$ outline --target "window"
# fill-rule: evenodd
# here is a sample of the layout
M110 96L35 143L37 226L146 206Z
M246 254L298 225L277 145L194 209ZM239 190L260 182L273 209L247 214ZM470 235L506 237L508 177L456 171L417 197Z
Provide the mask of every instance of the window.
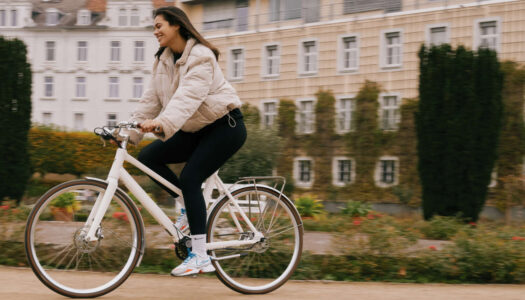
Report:
M430 35L429 44L431 45L435 45L437 46L446 43L448 43L447 31L447 27L443 26L439 26L441 27L434 27L430 28Z
M234 22L238 14L235 1L203 1L202 5L203 13L203 30L210 30L231 28L234 26ZM243 22L241 20L241 25Z
M84 114L82 113L75 113L74 116L74 130L77 131L83 131L84 129Z
M47 41L46 44L46 61L55 61L55 42L53 41Z
M85 98L86 96L86 77L77 77L76 80L76 98Z
M111 41L110 58L111 61L115 62L120 61L120 42L118 41Z
M143 78L141 77L134 77L133 80L133 98L138 99L142 97L143 91Z
M301 18L302 12L302 0L270 0L270 21L275 21L286 20L297 19Z
M44 112L42 115L42 121L43 125L44 125L48 126L52 124L52 113L50 112Z
M49 26L54 26L58 25L59 21L59 14L58 10L50 8L46 10L46 25Z
M480 22L479 24L480 42L478 46L482 48L486 48L494 50L497 50L498 41L497 22L495 21L490 21L486 22Z
M236 0L236 9L237 31L244 31L248 30L249 5L249 1L247 0Z
M313 162L311 158L307 157L300 157L295 159L294 164L294 175L295 181L297 186L304 187L311 187L313 180Z
M401 36L401 32L387 32L384 36L385 41L384 42L385 45L384 50L384 56L383 67L399 67L401 64L401 55L402 51Z
M7 22L6 17L6 10L0 10L0 26L6 26Z
M298 118L297 122L298 128L298 133L303 134L309 134L314 132L315 119L314 104L314 100L300 100L298 103Z
M355 116L355 100L352 98L342 98L337 100L337 107L336 130L340 133L344 133L352 131L354 126Z
M399 104L398 96L392 95L385 95L380 97L381 101L380 106L380 122L381 122L380 126L382 130L398 130L398 125L400 121Z
M378 172L379 176L377 179L378 179L378 185L381 186L387 186L396 184L397 160L391 159L385 158L387 159L381 159L379 162L379 168Z
M340 39L341 44L340 49L339 64L339 71L354 71L358 69L359 53L358 45L357 36L345 36Z
M77 44L78 48L77 59L79 61L87 61L87 41L79 41Z
M144 41L135 41L135 45L134 58L135 62L143 62L144 60L144 54L145 50Z
M17 10L11 10L11 26L17 26Z
M91 23L91 14L89 10L79 10L77 16L77 25L90 25Z
M279 74L280 57L278 45L269 45L265 47L265 71L264 75L267 76L278 76Z
M53 97L54 95L54 81L53 77L49 76L46 76L44 79L44 93L45 97Z
M230 62L231 60L230 67L230 76L232 80L238 80L242 79L243 75L244 61L243 49L232 49L230 53Z
M301 45L302 60L301 67L302 74L312 74L317 72L317 41L304 41Z
M109 98L118 98L119 96L119 78L117 77L110 77L109 80Z
M116 126L117 124L117 114L115 113L108 113L107 116L107 126Z
M277 116L277 101L267 101L262 103L263 119L262 118L263 127L267 129L269 129L273 127Z
M133 26L139 26L139 10L137 9L133 9L131 10L130 25Z
M353 160L346 157L334 157L332 164L332 171L333 185L338 186L343 186L352 182L353 182L354 175L353 168L354 168L353 164Z
M321 9L320 4L320 0L303 0L303 5L302 10L304 13L304 19L305 23L318 22L320 19L320 11Z
M125 9L120 9L119 12L118 25L121 26L127 26L128 24L128 19L127 10Z

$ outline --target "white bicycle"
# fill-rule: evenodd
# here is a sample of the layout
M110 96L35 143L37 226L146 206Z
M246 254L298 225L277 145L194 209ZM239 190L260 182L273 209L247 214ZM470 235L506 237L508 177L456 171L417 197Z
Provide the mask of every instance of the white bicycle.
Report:
M65 182L50 189L37 201L28 218L25 234L25 248L29 263L37 277L52 290L67 297L78 298L97 297L110 292L123 283L140 263L145 251L145 229L142 217L136 204L118 185L119 179L150 214L167 232L175 245L175 253L182 259L186 258L191 242L189 236L175 227L173 223L123 167L125 160L181 196L179 189L128 154L126 149L129 137L120 131L124 128L131 130L137 128L137 123L122 122L118 126L97 128L95 133L105 139L113 139L119 144L113 164L106 180L90 178ZM282 286L290 277L300 261L303 239L303 228L301 219L294 205L282 192L285 182L280 177L247 177L228 188L221 180L216 172L205 181L203 192L208 205L207 224L207 248L219 279L230 288L243 294L261 294L270 292ZM261 184L270 180L282 180L282 187ZM214 189L220 193L214 202L212 196Z

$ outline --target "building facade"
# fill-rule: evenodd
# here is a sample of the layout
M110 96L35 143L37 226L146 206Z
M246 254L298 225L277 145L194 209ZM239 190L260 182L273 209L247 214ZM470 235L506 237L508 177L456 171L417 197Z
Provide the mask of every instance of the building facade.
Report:
M186 0L164 1L106 0L71 1L49 0L0 0L0 34L10 37L18 37L26 42L33 71L33 118L34 123L53 124L72 130L89 130L102 124L112 124L129 117L150 78L154 54L159 46L152 33L152 11L159 6L176 5L185 10L198 30L221 50L220 62L227 77L233 84L243 101L259 107L263 127L273 127L281 98L293 100L297 108L297 135L315 135L315 94L321 89L330 90L336 98L335 129L340 135L354 131L352 119L358 109L353 99L366 80L378 82L382 90L377 100L379 104L379 130L397 132L401 121L400 107L406 99L418 97L418 52L422 44L449 43L453 46L463 45L469 48L487 47L497 50L500 58L525 64L525 1L515 0L222 0ZM389 187L399 182L400 158L387 153L378 161L375 175L377 187ZM333 186L343 186L354 181L356 160L342 154L333 157ZM299 152L292 163L296 185L307 188L313 185L315 161Z

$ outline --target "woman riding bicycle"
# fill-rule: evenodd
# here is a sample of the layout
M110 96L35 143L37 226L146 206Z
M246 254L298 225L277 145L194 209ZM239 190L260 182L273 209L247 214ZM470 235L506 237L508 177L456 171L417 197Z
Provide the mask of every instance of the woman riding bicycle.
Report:
M144 133L152 132L160 139L151 143L140 152L138 159L147 166L182 190L185 208L177 223L180 228L188 224L191 232L192 249L187 259L180 265L172 270L171 275L181 276L205 272L213 272L214 268L205 248L206 236L206 208L201 189L202 182L216 171L235 153L239 150L246 140L246 131L240 110L241 102L235 90L225 78L218 64L219 51L199 34L183 11L175 6L158 8L155 12L154 27L154 34L160 44L153 67L152 79L130 121L139 121L142 133L129 131L130 141L137 145ZM167 164L186 162L179 178L168 168ZM163 187L167 191L175 198L180 196Z

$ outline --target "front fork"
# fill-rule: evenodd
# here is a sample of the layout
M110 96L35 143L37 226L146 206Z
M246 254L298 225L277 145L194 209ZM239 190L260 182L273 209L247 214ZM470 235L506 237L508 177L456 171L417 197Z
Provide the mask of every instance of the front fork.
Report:
M84 228L88 229L86 236L86 241L95 241L100 239L101 235L99 230L101 221L104 216L117 189L120 175L120 169L123 164L126 152L124 149L118 149L107 180L108 184L105 190L99 194L92 210L91 211Z

